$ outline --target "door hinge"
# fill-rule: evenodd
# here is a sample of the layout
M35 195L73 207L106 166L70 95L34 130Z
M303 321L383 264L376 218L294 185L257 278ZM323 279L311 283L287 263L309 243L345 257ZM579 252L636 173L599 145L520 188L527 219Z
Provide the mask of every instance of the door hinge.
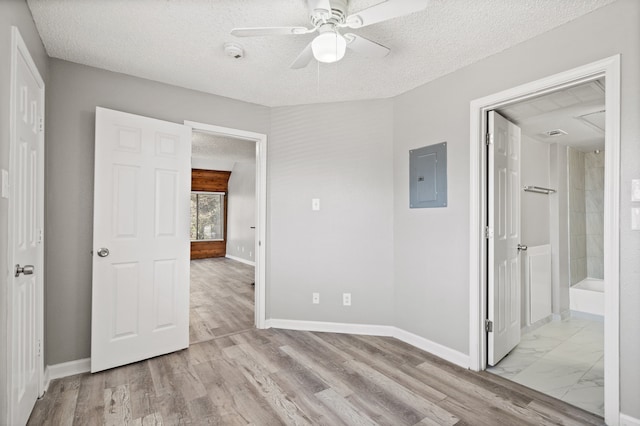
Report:
M486 136L486 145L492 145L494 141L494 137L492 133L487 133Z
M484 231L484 235L485 239L490 239L494 237L493 229L488 226L485 226Z
M41 228L39 229L38 230L38 236L37 241L38 243L42 243L43 241L43 229Z
M39 132L44 132L44 119L45 118L41 117L39 119Z
M40 357L41 355L41 342L40 338L37 342L37 356Z
M488 332L493 332L493 323L491 320L487 319L485 319L484 323L485 327L485 331Z

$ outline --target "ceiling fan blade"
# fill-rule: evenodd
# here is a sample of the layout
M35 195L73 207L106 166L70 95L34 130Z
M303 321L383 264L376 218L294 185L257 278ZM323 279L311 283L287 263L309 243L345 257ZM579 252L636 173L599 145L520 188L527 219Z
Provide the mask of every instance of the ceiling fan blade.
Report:
M315 28L297 27L255 27L251 28L234 28L231 32L232 35L239 37L270 36L271 35L297 35L310 33L315 31Z
M329 0L307 0L308 7L311 14L316 13L323 13L325 18L329 18L331 15L331 5Z
M347 48L368 57L379 58L387 56L390 51L390 49L378 43L352 33L343 34L347 42Z
M291 65L290 68L294 69L298 69L305 68L313 58L313 53L311 43L309 43L305 48L298 56Z
M346 21L342 26L353 28L359 28L395 18L425 9L429 0L388 0L384 2L358 12L347 17Z

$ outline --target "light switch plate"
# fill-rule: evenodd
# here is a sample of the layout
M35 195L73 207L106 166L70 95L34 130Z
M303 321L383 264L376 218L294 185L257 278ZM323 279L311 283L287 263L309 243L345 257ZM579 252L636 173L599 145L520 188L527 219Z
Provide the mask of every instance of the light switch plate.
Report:
M640 207L635 207L631 209L631 229L634 230L640 230Z
M640 202L640 179L633 179L632 182L632 194L631 201L634 202Z
M1 171L1 197L7 199L9 198L9 175L7 170L3 169Z
M320 209L320 199L316 198L312 199L312 210L315 211L319 211Z

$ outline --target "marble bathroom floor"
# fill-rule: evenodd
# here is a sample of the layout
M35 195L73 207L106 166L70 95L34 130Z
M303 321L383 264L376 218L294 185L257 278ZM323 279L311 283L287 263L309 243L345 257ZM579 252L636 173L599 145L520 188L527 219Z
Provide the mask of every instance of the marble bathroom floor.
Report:
M553 321L522 336L520 344L496 366L487 368L487 371L506 378L601 416L604 416L604 323L582 318L569 318L561 321Z

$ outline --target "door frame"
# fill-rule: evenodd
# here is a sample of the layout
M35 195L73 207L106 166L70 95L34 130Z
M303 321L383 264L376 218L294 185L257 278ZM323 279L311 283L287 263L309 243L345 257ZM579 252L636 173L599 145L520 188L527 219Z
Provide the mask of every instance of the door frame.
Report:
M255 299L254 303L255 325L258 329L266 329L266 229L267 153L267 134L253 132L186 120L183 123L194 131L203 132L219 136L256 142L256 190L257 196L255 214L258 219L256 225L257 237L255 241Z
M484 228L487 218L486 164L484 160L487 151L485 142L487 130L486 115L487 111L537 96L605 77L605 98L606 116L605 153L604 270L604 279L608 284L605 288L604 354L605 358L605 422L616 426L619 422L620 397L619 344L619 267L620 153L620 54L471 101L470 106L470 188L469 307L469 368L477 372L486 369L487 363L486 355L487 337L484 328L484 320L487 316L486 302L487 298L487 250L484 235Z
M44 393L44 354L43 341L44 319L44 296L43 292L44 272L44 187L44 154L45 84L39 72L17 27L11 26L11 53L9 127L9 168L10 183L16 174L14 169L17 141L16 142L17 131L16 126L17 112L15 107L17 95L16 90L17 68L18 55L22 56L28 69L33 75L39 88L41 105L40 115L42 120L41 129L38 139L38 155L37 208L36 215L38 223L39 241L37 248L37 266L42 270L37 274L36 287L36 336L38 343L39 356L37 361L38 391L39 396ZM7 260L8 264L6 309L7 315L7 323L5 348L6 352L7 384L7 424L13 424L14 408L12 391L13 383L12 370L13 356L12 335L14 326L13 321L13 276L12 272L15 265L13 247L15 239L13 227L13 223L16 213L16 205L13 201L18 188L14 185L10 184L8 207L8 217Z

